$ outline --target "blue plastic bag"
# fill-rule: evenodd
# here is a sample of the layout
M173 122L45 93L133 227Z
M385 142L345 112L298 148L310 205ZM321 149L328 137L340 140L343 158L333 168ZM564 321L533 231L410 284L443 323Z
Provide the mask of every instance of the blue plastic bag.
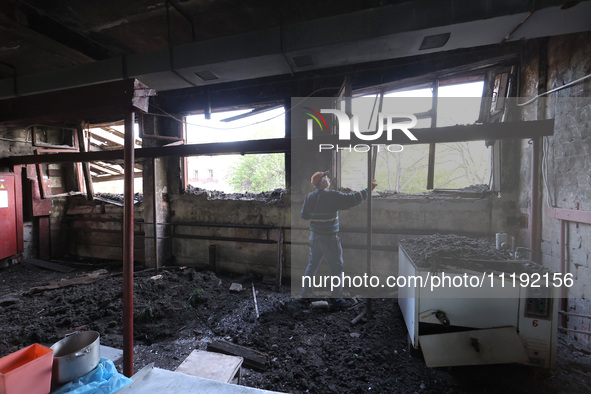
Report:
M100 361L96 368L74 381L70 382L53 392L53 394L94 394L98 393L103 394L108 394L113 393L118 390L131 383L132 379L126 377L118 372L113 362L107 358L101 357Z

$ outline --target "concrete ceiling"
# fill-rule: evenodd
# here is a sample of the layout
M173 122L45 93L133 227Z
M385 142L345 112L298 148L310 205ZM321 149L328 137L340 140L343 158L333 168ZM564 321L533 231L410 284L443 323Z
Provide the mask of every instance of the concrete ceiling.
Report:
M159 91L165 91L273 76L283 75L287 78L301 72L491 45L501 45L512 41L591 30L591 1L572 2L549 0L413 0L324 1L218 0L113 0L91 1L69 0L0 0L0 99L133 77Z

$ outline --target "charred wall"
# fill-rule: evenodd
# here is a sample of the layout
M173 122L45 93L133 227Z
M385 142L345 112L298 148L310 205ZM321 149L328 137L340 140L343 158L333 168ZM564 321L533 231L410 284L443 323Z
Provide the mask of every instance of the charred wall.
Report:
M62 226L65 209L66 199L62 197L50 198L45 199L50 201L47 213L34 212L33 207L34 189L36 189L36 195L41 196L36 168L29 166L19 167L21 174L20 182L22 186L22 195L18 197L22 201L23 217L23 246L22 257L27 258L38 258L61 257L65 253L63 241L65 237L64 230ZM11 156L32 155L37 148L33 145L32 132L32 127L25 128L14 128L0 129L0 151L3 156ZM61 165L49 165L44 174L46 189L50 193L59 193L64 191L67 184L71 183L72 174L65 171ZM57 144L61 142L55 138L56 134L48 133L44 142ZM15 168L1 167L0 172L13 172ZM42 219L45 224L40 226ZM44 202L46 207L48 202Z
M550 208L591 211L591 131L589 127L591 118L591 79L579 83L553 93L544 102L533 104L524 109L524 118L529 119L555 119L554 135L543 141L543 148L538 160L548 163L541 168L539 183L542 200L540 209L541 263L555 271L573 274L576 283L564 294L568 297L567 312L591 316L591 304L588 300L591 280L591 225L565 221L565 238L563 254L564 262L561 262L561 221L551 214ZM591 33L577 34L553 37L543 41L535 41L528 44L523 52L521 96L529 98L591 74ZM532 191L530 185L531 177L532 145L524 140L521 145L522 164L520 168L521 180L519 206L521 213L530 214ZM569 331L569 336L588 349L591 345L589 338L590 320L584 317L570 316L566 320L566 327ZM522 231L520 235L523 240L530 236L531 227Z

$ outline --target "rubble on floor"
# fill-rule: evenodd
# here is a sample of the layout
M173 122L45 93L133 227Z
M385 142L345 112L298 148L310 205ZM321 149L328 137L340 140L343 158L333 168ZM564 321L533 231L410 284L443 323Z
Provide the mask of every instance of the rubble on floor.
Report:
M412 355L407 346L407 330L395 299L373 299L371 312L354 325L350 321L364 309L365 301L347 310L314 309L311 302L291 298L289 288L285 287L278 292L263 282L223 276L189 267L168 267L160 271L161 279L154 280L155 270L136 271L134 277L134 370L138 371L153 362L156 368L174 371L194 349L206 350L211 343L223 341L266 354L270 358L265 371L243 366L239 388L245 386L290 393L323 392L327 393L394 392L482 393L497 392L585 392L591 384L591 378L588 374L591 356L575 352L560 340L558 348L557 368L548 372L521 365L503 365L445 368L427 368L423 359ZM101 344L121 349L123 345L122 326L122 297L121 266L105 265L110 274L97 281L31 293L29 289L65 279L84 277L102 267L82 267L78 263L76 272L66 273L47 270L37 266L17 264L0 271L0 357L32 343L52 344L69 332L87 329L101 332ZM228 291L231 284L240 282L245 288L255 283L261 318L257 318L251 291L232 293ZM195 293L200 296L200 302L190 302Z

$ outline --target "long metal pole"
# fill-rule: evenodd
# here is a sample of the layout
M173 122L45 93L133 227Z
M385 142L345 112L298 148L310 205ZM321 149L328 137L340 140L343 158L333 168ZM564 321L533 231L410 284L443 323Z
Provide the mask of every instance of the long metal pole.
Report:
M539 154L541 146L539 138L534 138L532 145L531 168L531 180L530 184L531 194L531 207L529 224L530 228L530 249L532 250L531 257L531 261L541 264L540 251L539 222L539 218L541 215L539 189L540 166L539 159Z
M134 113L132 112L125 116L124 155L124 205L123 248L123 372L125 376L130 377L133 375L133 288L134 236L134 128Z
M154 263L155 271L158 275L159 271L159 260L158 237L158 202L157 197L158 193L157 182L157 158L152 158L153 170L153 232L154 242L153 246L154 258Z
M371 278L372 272L372 204L372 181L373 177L372 170L373 156L372 154L374 149L373 145L368 152L367 164L368 164L367 178L368 176L367 189L367 239L367 263L366 274ZM372 305L371 298L367 298L366 311L368 316L371 315Z
M368 178L367 187L368 194L367 215L367 275L371 277L372 273L372 251L373 247L372 238L372 182L375 177L377 162L377 150L373 145L368 152L368 169L367 174ZM376 115L376 131L379 127L380 118L379 116L382 110L383 104L384 94L382 90L379 97L378 111ZM370 296L367 301L366 308L367 316L371 315L372 309L372 300Z
M560 251L560 268L563 279L568 272L567 268L565 248L566 240L566 221L560 219L559 223L560 229L559 243ZM567 290L565 286L562 286L560 292L560 301L559 305L560 312L566 312L568 308L568 301ZM567 327L567 316L563 314L560 319L560 327Z
M430 143L429 148L428 164L427 185L427 189L430 190L434 189L434 169L435 165L436 143ZM433 82L432 102L431 117L431 126L434 130L437 126L437 117L438 95L439 81L437 77Z

